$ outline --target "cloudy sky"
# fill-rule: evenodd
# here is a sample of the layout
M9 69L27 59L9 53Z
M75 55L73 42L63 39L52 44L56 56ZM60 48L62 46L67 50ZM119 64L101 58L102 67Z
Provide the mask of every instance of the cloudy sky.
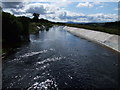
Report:
M49 19L47 20L58 22L106 22L117 21L118 19L118 2L72 2L64 1L62 2L2 2L3 11L8 12L15 15L16 16L26 16L32 18L32 14L35 13L39 13L40 15L39 19L40 18Z

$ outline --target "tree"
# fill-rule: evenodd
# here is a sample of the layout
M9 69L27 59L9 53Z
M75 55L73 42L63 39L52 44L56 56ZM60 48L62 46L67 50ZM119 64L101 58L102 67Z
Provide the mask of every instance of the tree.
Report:
M30 18L23 16L19 17L18 16L18 20L22 23L23 29L21 31L21 36L23 41L29 41L29 26Z
M36 23L37 22L39 18L39 14L37 13L33 13L33 17L34 15L33 19Z
M19 44L20 43L24 42L29 41L29 24L30 18L24 17L17 17L13 15L9 14L11 13L2 12L2 43L4 47L13 47Z
M8 13L2 12L2 32L3 46L6 45L11 45L9 44L13 45L11 44L15 45L13 44L21 42L21 30L23 27L22 28L22 23L18 21L16 17L15 16Z

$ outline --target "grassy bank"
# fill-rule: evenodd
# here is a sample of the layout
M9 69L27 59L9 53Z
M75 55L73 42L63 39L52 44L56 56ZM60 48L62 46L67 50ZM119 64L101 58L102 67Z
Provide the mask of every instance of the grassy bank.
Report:
M92 23L78 24L71 24L61 23L57 23L55 24L69 26L70 27L74 27L87 29L97 31L104 32L117 35L120 35L120 29L119 25L120 27L120 22L108 22L110 23L106 22L108 23Z
M29 25L29 34L34 34L40 31L41 30L42 31L43 30L47 30L54 25L55 24L53 24L49 22L43 23L45 22L31 22Z
M2 47L3 45L1 53L7 53L13 51L18 47L19 47L25 43L29 42L30 40L29 35L35 33L36 33L40 30L47 30L51 27L53 26L52 22L49 21L44 19L40 19L34 20L34 17L33 19L23 16L17 17L6 12L2 12Z

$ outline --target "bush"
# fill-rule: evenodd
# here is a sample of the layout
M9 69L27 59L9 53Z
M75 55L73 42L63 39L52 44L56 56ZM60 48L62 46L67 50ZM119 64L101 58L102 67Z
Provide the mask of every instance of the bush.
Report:
M3 44L12 43L16 43L21 41L20 35L22 28L23 30L22 23L20 22L18 22L17 18L15 16L11 15L8 13L3 12L2 15L2 34Z
M29 39L29 32L28 34L29 30L28 27L29 23L28 19L24 18L26 17L22 18L24 17L19 18L15 17L15 16L5 12L2 12L2 40L3 48L7 46L7 47L11 47L17 45L18 43L22 43L24 41L28 41Z

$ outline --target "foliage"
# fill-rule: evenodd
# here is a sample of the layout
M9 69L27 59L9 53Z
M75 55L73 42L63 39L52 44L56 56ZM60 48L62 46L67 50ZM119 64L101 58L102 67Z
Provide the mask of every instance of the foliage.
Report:
M29 34L31 33L35 33L39 31L40 30L48 30L48 28L52 26L52 23L50 21L43 19L38 19L39 15L40 14L34 13L34 15L33 13L34 17L35 18L31 19L27 17L21 16L22 17L17 17L13 15L9 14L11 13L2 12L2 37L3 51L10 51L12 50L23 43L24 42L29 41Z
M18 17L18 20L22 23L23 29L21 29L21 37L23 41L29 41L29 28L30 18L23 16L22 17Z
M2 15L2 30L3 28L2 32L3 44L12 43L20 42L21 41L20 36L21 31L19 31L23 28L21 23L19 22L18 21L15 16L11 15L8 13L3 12Z
M32 21L29 25L29 33L32 34L36 33L40 30L38 29L37 28L38 24L33 22Z
M41 30L45 30L48 31L50 27L52 27L54 25L53 22L51 22L47 20L43 19L40 19L36 22L35 23L33 19L29 25L29 33L36 33ZM37 28L38 27L40 28Z
M9 47L13 47L19 44L20 43L24 42L25 41L29 41L29 38L25 38L29 36L28 30L29 31L27 27L28 27L29 23L28 25L28 20L24 17L22 17L18 18L13 15L10 14L5 12L2 12L2 40L3 48Z
M33 20L35 22L37 22L39 18L39 14L37 13L33 13L33 17L34 15Z

